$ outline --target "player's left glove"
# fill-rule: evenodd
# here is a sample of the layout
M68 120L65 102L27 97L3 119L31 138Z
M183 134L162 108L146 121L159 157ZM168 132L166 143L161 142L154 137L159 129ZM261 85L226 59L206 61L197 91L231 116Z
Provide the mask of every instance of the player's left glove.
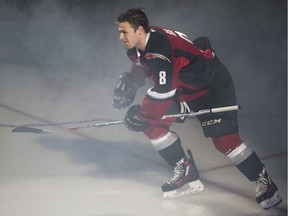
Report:
M187 114L191 112L191 111L187 103L185 102L180 102L180 113L183 114ZM176 122L180 123L184 123L184 122L186 118L187 117L181 116L183 117L178 117L176 118Z
M181 114L186 114L190 113L190 109L187 103L188 102L181 102L177 100L175 100L171 105L170 107L166 113L166 115L170 115ZM184 122L187 117L185 116L182 116L178 117L172 117L171 120L178 123L184 123ZM169 119L168 117L167 119Z
M147 122L142 120L137 117L138 113L141 106L139 105L134 105L130 107L127 112L124 119L125 125L129 130L139 132L139 131L143 131L148 125L148 123Z
M129 107L133 102L135 98L137 90L137 87L135 83L133 83L133 79L131 75L128 73L126 72L121 75L117 84L115 88L114 89L113 102L113 106L118 109Z

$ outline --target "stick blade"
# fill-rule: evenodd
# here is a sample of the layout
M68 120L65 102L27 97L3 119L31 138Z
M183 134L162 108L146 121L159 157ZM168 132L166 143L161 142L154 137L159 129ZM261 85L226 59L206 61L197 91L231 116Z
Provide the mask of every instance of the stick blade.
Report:
M41 129L29 127L23 126L19 126L21 127L17 127L12 130L12 132L18 132L31 133L44 134L49 132L47 131L45 131Z

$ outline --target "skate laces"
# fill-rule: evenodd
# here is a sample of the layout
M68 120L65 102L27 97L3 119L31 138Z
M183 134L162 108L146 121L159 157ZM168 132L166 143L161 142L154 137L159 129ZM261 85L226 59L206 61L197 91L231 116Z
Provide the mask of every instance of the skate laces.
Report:
M261 173L260 172L259 177L256 183L256 189L257 195L256 195L257 197L261 195L267 191L267 188L270 182L269 176L267 174L264 167L263 168L263 169Z
M174 170L174 176L166 183L171 184L172 184L178 180L185 174L186 166L184 160L184 158L183 158L178 162L177 162L175 167Z

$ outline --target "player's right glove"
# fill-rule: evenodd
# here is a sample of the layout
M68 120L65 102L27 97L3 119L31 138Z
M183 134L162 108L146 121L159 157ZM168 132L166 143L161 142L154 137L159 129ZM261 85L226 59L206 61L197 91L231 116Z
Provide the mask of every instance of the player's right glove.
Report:
M139 105L134 105L130 107L127 112L124 119L125 125L129 130L139 132L139 131L143 131L148 125L148 123L147 122L140 119L139 119L137 115L138 115L139 109L142 107Z
M126 72L121 75L117 84L115 88L114 89L113 102L113 106L118 109L129 107L133 102L135 98L137 90L137 86L133 81L132 75Z

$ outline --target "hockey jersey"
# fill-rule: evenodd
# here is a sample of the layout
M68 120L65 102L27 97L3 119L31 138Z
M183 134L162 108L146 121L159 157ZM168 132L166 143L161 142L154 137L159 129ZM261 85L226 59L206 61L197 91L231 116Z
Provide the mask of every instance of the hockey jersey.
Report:
M143 86L145 78L151 78L154 82L154 86L148 90L143 102L141 111L142 117L152 118L156 120L161 118L174 100L187 101L196 99L206 94L209 89L214 83L216 78L217 60L212 50L208 49L202 50L191 41L183 33L162 27L152 26L150 31L147 36L148 38L144 52L135 48L126 51L133 64L130 72L138 84Z

